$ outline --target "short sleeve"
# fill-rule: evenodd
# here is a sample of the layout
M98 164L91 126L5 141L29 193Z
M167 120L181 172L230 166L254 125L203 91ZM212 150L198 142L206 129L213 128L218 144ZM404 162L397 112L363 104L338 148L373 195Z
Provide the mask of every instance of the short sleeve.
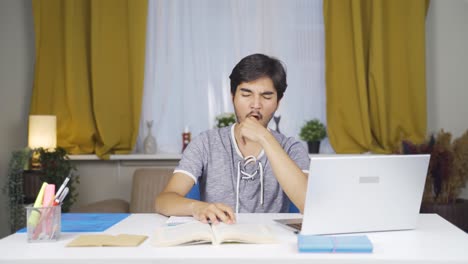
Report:
M202 176L203 170L205 164L207 154L205 150L204 138L204 134L202 133L191 141L183 152L182 157L177 167L175 168L174 173L178 172L188 176L194 180L195 184L198 182L198 177Z
M308 152L305 146L299 141L294 141L288 149L287 153L288 155L304 173L309 173L310 159Z

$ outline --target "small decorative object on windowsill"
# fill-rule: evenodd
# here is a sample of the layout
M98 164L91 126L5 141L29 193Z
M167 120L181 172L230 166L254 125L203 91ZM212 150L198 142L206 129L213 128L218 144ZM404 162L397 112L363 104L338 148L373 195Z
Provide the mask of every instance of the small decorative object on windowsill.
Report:
M186 126L182 135L182 144L183 144L182 148L182 152L183 152L190 142L191 140L191 134L189 130L189 128L190 127Z
M326 130L326 128L323 123L321 123L319 119L314 119L306 122L302 127L300 131L300 135L299 135L302 140L306 141L308 145L309 153L319 153L320 147L320 141L324 139L327 135Z
M431 154L420 213L436 213L465 231L468 231L468 200L460 199L459 196L468 179L468 129L463 135L452 142L452 135L448 132L441 130L437 135L433 135L426 141L420 144L414 144L408 141L403 141L400 149L395 152L403 154Z
M146 124L148 129L148 133L145 139L144 140L144 153L147 154L155 154L157 151L157 145L155 137L152 136L152 134L151 129L153 124L153 120L149 121L147 121Z
M276 131L279 133L281 133L279 127L279 123L281 119L281 115L277 116L274 116L273 119L276 127L275 130Z
M236 122L236 118L234 113L224 113L217 116L216 117L216 127L219 128L230 126L230 125L235 123Z

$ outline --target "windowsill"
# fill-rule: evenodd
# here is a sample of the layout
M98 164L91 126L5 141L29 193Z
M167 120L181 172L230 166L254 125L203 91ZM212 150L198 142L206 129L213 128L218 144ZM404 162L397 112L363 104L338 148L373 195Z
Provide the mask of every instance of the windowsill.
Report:
M122 154L110 155L110 160L134 161L139 160L180 160L182 155L183 154L170 154L163 153L159 154ZM94 154L87 154L83 155L69 155L70 160L83 161L101 160Z

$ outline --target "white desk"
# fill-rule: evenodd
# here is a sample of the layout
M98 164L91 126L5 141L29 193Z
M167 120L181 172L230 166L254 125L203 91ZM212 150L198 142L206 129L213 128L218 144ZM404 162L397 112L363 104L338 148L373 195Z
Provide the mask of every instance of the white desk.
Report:
M421 215L418 229L410 231L384 232L372 233L367 234L374 246L374 254L364 254L297 253L296 236L291 232L272 222L273 218L298 217L294 214L251 214L239 215L238 222L263 222L269 224L281 240L280 244L265 245L227 244L217 246L207 245L199 245L162 248L151 247L150 241L155 229L164 223L167 218L156 214L133 214L104 233L113 234L125 233L150 235L148 239L138 247L130 248L102 247L86 248L68 248L64 246L79 234L73 233L62 233L60 241L48 243L36 243L30 244L26 242L26 234L14 234L0 240L0 263L45 263L49 264L58 263L70 264L75 263L158 263L223 264L266 263L270 264L279 263L415 263L468 263L468 235L437 215Z

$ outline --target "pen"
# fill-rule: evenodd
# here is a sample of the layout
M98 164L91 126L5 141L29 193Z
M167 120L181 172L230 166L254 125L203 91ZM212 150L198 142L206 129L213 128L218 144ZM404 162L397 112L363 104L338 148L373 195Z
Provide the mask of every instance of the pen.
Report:
M69 189L67 186L60 195L56 197L53 205L56 206L62 203L65 198L68 194L69 193Z
M59 198L59 204L63 204L62 203L68 194L69 193L69 189L70 188L66 187Z
M71 169L68 175L65 179L64 181L57 192L55 196L57 197L61 197L60 196L62 192L66 186L68 182L70 179L70 177L72 172Z

